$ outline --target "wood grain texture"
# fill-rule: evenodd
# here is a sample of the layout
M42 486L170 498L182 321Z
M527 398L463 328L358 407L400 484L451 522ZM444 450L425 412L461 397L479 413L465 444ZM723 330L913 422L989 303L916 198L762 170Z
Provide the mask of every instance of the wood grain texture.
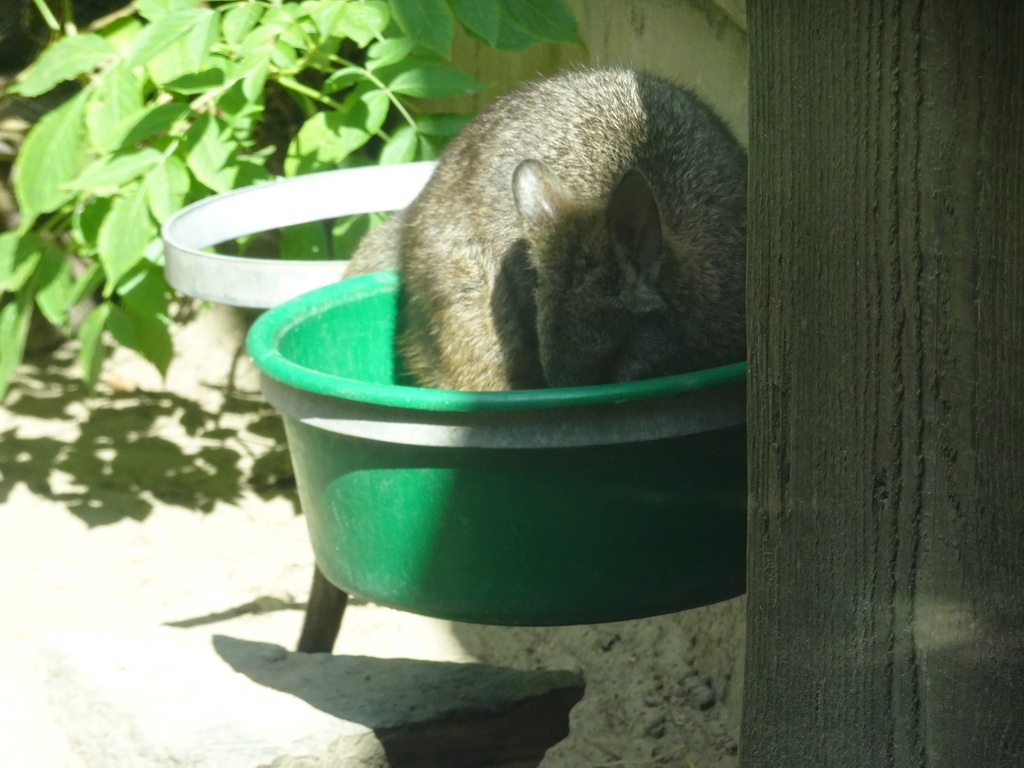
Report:
M741 763L746 768L854 767L1009 768L1024 765L1024 428L1024 10L1018 2L844 0L823 9L809 0L750 4L751 114L748 306L751 371L749 413L751 495L748 556L748 648Z

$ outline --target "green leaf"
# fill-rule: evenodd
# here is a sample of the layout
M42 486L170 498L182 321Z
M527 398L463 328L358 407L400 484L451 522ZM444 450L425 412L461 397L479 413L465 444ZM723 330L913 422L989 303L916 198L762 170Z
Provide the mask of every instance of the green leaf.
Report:
M277 25L282 36L289 36L298 34L298 30L313 26L305 24L307 20L311 21L310 16L311 4L306 2L301 3L295 2L269 3L261 22L262 25ZM296 37L290 39L297 45L304 45L306 41Z
M44 115L28 134L17 157L15 167L15 191L22 215L22 219L19 231L26 232L41 213L55 210L74 197L74 192L64 188L64 184L75 176L84 159L83 140L85 132L84 118L86 101L89 91L83 90L73 98Z
M116 342L122 346L132 349L138 349L138 339L134 325L118 305L113 303L105 325L106 329L110 332Z
M119 148L124 134L123 122L128 118L143 109L142 88L143 83L137 74L122 61L105 71L89 101L86 112L86 123L91 145L102 152L109 152Z
M250 2L230 9L222 15L221 34L224 42L230 45L238 45L254 28L263 14L264 8L259 4Z
M262 94L257 99L250 99L245 93L245 81L237 81L225 90L216 101L218 112L234 135L244 139L251 136L263 111Z
M143 22L136 16L118 18L99 31L100 35L109 42L121 57L126 56L138 35L144 27Z
M210 13L202 20L182 39L186 46L187 56L195 71L198 71L209 65L209 60L219 35L219 14Z
M217 88L225 83L227 78L223 64L215 61L216 65L198 72L184 74L164 82L163 87L172 92L182 94L199 94Z
M190 177L185 164L175 156L169 156L153 170L146 188L147 200L150 209L156 221L162 224L169 216L183 206L190 186Z
M350 258L367 232L388 217L386 213L371 213L343 217L334 221L331 232L331 247L335 258Z
M12 275L16 267L16 256L20 237L17 233L8 231L0 234L0 293L15 290L9 286L9 281L12 281ZM27 272L31 274L31 269Z
M149 213L146 201L146 184L139 184L115 201L110 212L105 218L100 228L98 243L98 257L107 276L104 295L108 297L112 294L118 282L142 260L144 248L156 237L157 232Z
M106 352L102 343L102 334L113 307L112 302L106 301L100 304L88 315L79 328L77 335L80 341L79 360L85 382L91 389L97 383Z
M275 44L271 56L271 62L277 67L284 70L292 70L297 66L300 56L295 46L291 45L283 39L278 39Z
M454 27L454 16L446 0L391 0L395 18L403 32L426 49L446 59L451 59L451 49Z
M119 308L112 313L108 326L118 341L138 351L164 374L173 356L173 350L169 329L172 323L167 314L171 292L160 266L148 262L143 264L124 280L118 291L121 301Z
M110 192L142 176L161 162L163 154L150 146L139 149L99 158L84 169L68 186L74 190L85 191Z
M348 2L337 2L333 0L318 0L320 1L310 5L310 17L314 22L316 29L323 38L332 37L342 38L347 36L341 21Z
M448 141L434 137L428 137L420 133L418 136L418 145L414 160L434 160L440 156Z
M503 21L498 41L495 47L500 50L506 51L517 52L524 50L539 42L537 38L524 32L510 21L503 19Z
M97 245L100 227L104 219L111 209L112 201L110 197L93 197L83 206L77 207L72 218L72 234L75 239L77 248L84 253L94 253Z
M500 0L505 14L512 22L527 33L544 41L582 43L572 10L564 0Z
M192 111L187 104L180 102L171 102L162 104L151 104L136 114L124 119L124 134L121 141L122 145L132 146L149 139L158 134L165 133L176 123L184 119Z
M172 12L185 9L194 8L198 5L198 0L136 0L136 7L139 14L150 21L155 21Z
M238 188L268 181L274 178L265 168L265 160L241 159L236 164L228 169L227 176L232 190Z
M269 72L272 52L269 48L262 52L257 51L249 54L240 63L236 73L241 79L243 95L251 102L258 102L262 104L265 85Z
M70 264L67 254L52 244L48 244L49 247L45 249L38 273L38 286L36 292L36 303L46 319L55 326L62 326L67 323L70 310L74 304L74 281L70 271Z
M94 34L80 34L62 38L48 48L40 55L24 80L14 86L11 91L27 97L34 97L47 92L61 82L75 78L82 74L93 70L117 56L115 49L101 36Z
M348 110L327 112L319 112L305 122L296 134L288 148L285 163L285 175L290 176L337 167L338 163L369 140L371 133L362 128L351 124Z
M215 192L224 192L231 188L231 172L227 168L228 162L239 149L237 143L232 140L228 131L222 122L208 114L199 116L185 136L185 141L188 151L186 162L198 180Z
M495 47L500 50L509 51L522 51L542 40L536 36L527 32L521 27L514 23L508 16L503 14L501 18L501 25ZM471 38L474 33L470 33Z
M422 135L447 138L456 135L468 123L472 116L467 114L451 113L436 113L422 116L417 121L417 129Z
M145 68L155 82L163 85L182 77L201 71L207 66L219 28L217 15L208 13L200 18L149 60Z
M416 42L410 38L397 38L374 43L367 49L367 66L371 71L392 65L406 58L413 50Z
M380 157L380 165L410 162L415 159L419 143L417 133L409 125L402 125L397 128L383 148Z
M45 243L40 236L32 232L21 235L14 232L5 232L0 235L0 292L16 293L23 288L35 273L42 257Z
M281 228L281 256L285 259L330 259L330 253L327 228L324 222L317 221Z
M285 174L289 176L320 170L336 168L355 151L362 147L383 126L392 102L386 93L366 83L352 90L345 98L339 110L317 113L303 124L288 147L285 163Z
M354 84L366 81L367 77L365 71L359 67L346 67L335 71L328 77L321 88L322 93L329 95L349 87Z
M497 42L501 24L502 9L500 0L451 0L456 15L461 24L491 47L495 47Z
M288 47L306 53L313 45L313 39L315 32L315 24L308 17L309 5L302 3L291 2L269 8L265 14L263 23L276 25L278 29L278 45L283 43Z
M386 119L391 106L391 100L387 93L367 84L358 87L348 94L343 103L343 107L347 110L348 122L352 127L361 128L369 134L374 134L381 129Z
M26 291L18 294L0 310L0 400L4 397L9 389L10 381L22 359L31 321L33 304L31 293Z
M171 291L164 277L162 267L150 262L144 262L131 274L123 280L118 289L118 293L124 306L137 313L154 317L167 314Z
M238 53L241 60L252 55L269 54L273 49L279 36L282 32L282 26L270 23L265 16L261 21L260 25L253 29L240 44Z
M388 85L392 91L403 95L424 98L441 97L470 94L488 87L462 71L452 68L440 67L422 67L399 73Z
M86 296L94 293L102 283L104 278L102 267L98 262L92 261L89 265L84 273L74 280L74 283L69 301L72 307L80 303Z
M379 0L365 0L361 2L349 2L341 5L341 30L361 48L366 48L368 44L382 35L390 20L390 10L388 4ZM335 36L341 36L335 31Z
M144 28L137 37L126 60L129 67L144 65L154 57L173 43L187 35L195 28L210 21L216 14L207 8L186 8L168 13Z
M160 317L134 311L114 305L105 324L116 340L124 346L135 350L152 363L160 372L164 376L173 357L173 346L168 326Z

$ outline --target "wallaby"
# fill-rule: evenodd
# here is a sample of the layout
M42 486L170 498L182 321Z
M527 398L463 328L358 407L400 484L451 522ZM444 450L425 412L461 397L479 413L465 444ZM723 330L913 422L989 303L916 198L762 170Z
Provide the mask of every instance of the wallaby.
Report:
M527 84L497 100L466 125L441 156L437 168L414 202L365 238L352 261L349 276L389 267L400 270L402 291L398 354L409 374L422 386L468 390L499 390L615 383L678 373L739 361L745 357L744 275L746 228L746 154L720 119L691 92L653 75L615 68L570 70Z

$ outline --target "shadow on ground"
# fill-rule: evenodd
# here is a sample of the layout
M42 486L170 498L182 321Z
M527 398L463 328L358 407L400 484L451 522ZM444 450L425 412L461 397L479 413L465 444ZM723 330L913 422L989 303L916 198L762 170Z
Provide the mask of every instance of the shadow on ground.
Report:
M182 395L159 391L89 391L72 370L69 362L50 355L30 362L29 376L15 384L5 406L14 424L0 432L0 504L6 501L15 484L23 481L34 493L60 501L90 526L109 524L125 518L144 519L158 502L210 513L218 502L237 502L246 487L267 498L282 494L294 499L294 483L280 418L258 394L221 390L216 411ZM22 428L30 419L37 427Z
M567 671L525 671L479 664L396 658L289 653L279 646L214 635L213 649L231 668L260 685L295 696L331 716L371 728L382 745L392 768L424 768L428 766L536 766L549 748L569 734L569 712L584 695L584 682L579 674Z

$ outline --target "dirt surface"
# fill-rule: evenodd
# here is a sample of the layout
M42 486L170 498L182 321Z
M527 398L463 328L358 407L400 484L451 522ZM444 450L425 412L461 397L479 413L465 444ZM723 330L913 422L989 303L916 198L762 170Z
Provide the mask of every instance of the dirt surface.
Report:
M0 742L0 766L82 768L47 715L46 695L35 676L30 650L38 638L70 631L167 625L295 647L311 574L311 555L291 476L280 420L261 398L252 365L240 351L245 315L216 307L176 334L177 357L165 381L127 351L116 353L103 385L90 394L78 383L72 344L33 358L22 369L0 417L0 650L8 663L0 668L0 719L8 731ZM543 768L682 766L686 768L735 767L742 658L742 599L699 610L635 622L547 629L483 627L434 620L356 602L348 613L335 653L447 660L475 660L521 668L582 669L588 693L572 713L572 734L548 754Z

